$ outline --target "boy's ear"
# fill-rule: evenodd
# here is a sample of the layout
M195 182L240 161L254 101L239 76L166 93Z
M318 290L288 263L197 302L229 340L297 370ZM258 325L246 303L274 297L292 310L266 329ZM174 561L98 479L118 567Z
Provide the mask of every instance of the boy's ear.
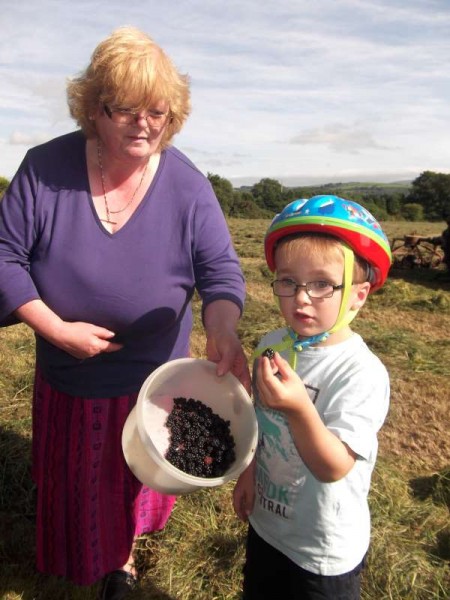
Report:
M369 282L363 282L365 283L354 284L355 289L353 299L351 306L351 310L359 310L364 305L368 295L370 291L371 285Z

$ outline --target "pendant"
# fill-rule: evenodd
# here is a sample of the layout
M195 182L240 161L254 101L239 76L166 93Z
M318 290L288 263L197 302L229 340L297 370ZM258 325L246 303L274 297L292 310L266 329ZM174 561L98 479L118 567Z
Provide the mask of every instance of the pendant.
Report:
M109 219L100 219L100 221L108 224L115 225L118 223L113 221L112 221Z

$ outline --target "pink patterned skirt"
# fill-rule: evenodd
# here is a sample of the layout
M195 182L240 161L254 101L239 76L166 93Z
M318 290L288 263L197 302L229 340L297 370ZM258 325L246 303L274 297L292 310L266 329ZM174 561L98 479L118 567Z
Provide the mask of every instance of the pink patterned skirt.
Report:
M37 530L36 549L38 570L44 573L64 577L79 585L90 585L108 573L123 566L128 559L134 538L140 534L164 528L175 502L175 497L161 494L142 485L130 471L123 457L121 443L122 428L130 411L136 402L137 394L113 398L93 399L74 397L54 390L37 371L36 375L33 404L33 478L37 486Z

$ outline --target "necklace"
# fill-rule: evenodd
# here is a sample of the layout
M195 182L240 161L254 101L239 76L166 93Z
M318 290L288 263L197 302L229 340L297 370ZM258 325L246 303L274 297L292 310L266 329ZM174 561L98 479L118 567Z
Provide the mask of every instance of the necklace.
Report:
M118 223L111 220L111 215L120 213L126 210L132 203L137 193L141 186L147 171L148 166L150 162L150 156L146 164L140 180L131 198L125 205L125 206L118 210L110 210L107 199L104 173L102 159L102 149L100 140L98 138L97 143L97 147L98 163L100 171L106 216L106 219L99 219L102 221L114 225Z

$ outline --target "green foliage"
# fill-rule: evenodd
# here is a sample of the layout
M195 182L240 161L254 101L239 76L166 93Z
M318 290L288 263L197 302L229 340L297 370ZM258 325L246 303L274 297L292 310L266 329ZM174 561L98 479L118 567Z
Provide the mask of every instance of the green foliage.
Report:
M251 219L261 218L265 216L271 216L268 212L263 209L259 208L255 202L251 193L235 191L232 205L229 212L229 216L241 218L253 218Z
M388 214L396 216L401 213L402 204L404 203L404 196L400 194L393 194L387 197L386 202L386 207Z
M224 213L229 214L234 201L234 192L233 187L230 181L215 174L208 173L207 176L214 190L216 196L221 206Z
M251 193L238 191L234 189L230 181L216 174L208 173L207 176L213 188L217 198L225 215L234 217L261 218L266 216L266 212L257 206Z
M317 195L336 195L362 204L365 206L368 204L375 205L386 211L388 215L396 215L400 213L401 207L410 190L410 184L406 182L402 182L389 184L377 183L362 183L355 182L351 183L331 183L318 186L298 187L285 189L285 197L289 195L292 200L298 198L307 198Z
M9 181L5 178L0 176L0 201L9 184Z
M332 183L316 186L284 187L277 179L263 178L252 186L233 189L232 183L216 174L207 173L209 178L224 213L228 216L232 217L258 219L263 218L271 218L282 210L288 203L300 198L309 198L316 195L336 195L359 203L366 207L378 220L385 221L393 217L409 219L408 215L403 215L403 206L410 191L410 186L407 182L395 184Z
M264 178L254 185L251 189L251 193L257 205L261 208L269 210L273 214L277 213L283 208L285 204L282 184L276 180L268 178Z
M408 203L417 203L422 205L427 219L434 220L440 220L450 215L450 174L438 173L430 171L425 171L417 178L412 183L412 189L408 199Z
M426 171L410 184L406 182L389 184L375 183L332 183L316 186L285 187L276 179L264 178L249 188L234 189L230 181L215 174L208 173L208 177L212 184L223 211L228 216L243 218L271 218L290 202L299 198L307 198L317 195L336 195L359 203L369 210L380 221L387 221L391 219L417 222L422 220L439 221L450 214L450 174L437 173Z
M422 221L424 218L424 208L421 204L417 203L407 203L403 205L402 214L406 220L411 221Z

